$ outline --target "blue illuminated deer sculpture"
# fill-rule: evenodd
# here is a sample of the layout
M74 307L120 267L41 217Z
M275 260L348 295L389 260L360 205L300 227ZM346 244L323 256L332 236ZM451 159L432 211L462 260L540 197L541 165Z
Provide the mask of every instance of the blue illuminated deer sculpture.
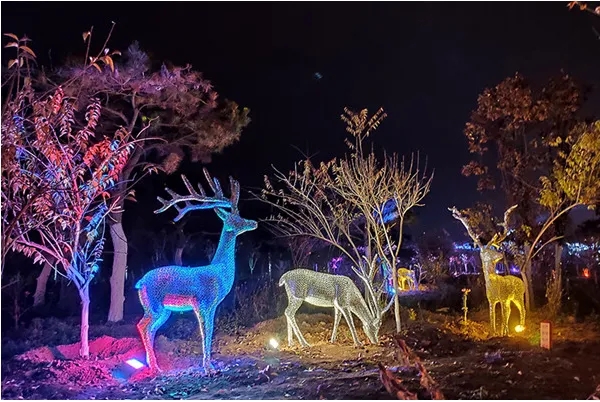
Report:
M212 208L224 224L218 247L210 265L197 267L167 266L151 270L134 285L138 291L141 303L144 309L144 316L137 325L146 353L147 362L151 369L159 371L154 349L155 332L165 323L173 311L193 311L198 319L203 346L203 366L207 372L214 370L210 360L215 311L217 307L228 294L233 286L235 274L235 246L236 238L239 234L256 229L257 225L255 221L240 217L238 209L239 193L239 183L231 178L231 199L225 198L219 181L211 178L208 172L204 169L205 176L215 196L207 196L202 186L198 185L199 193L195 190L186 177L181 176L190 195L180 195L166 187L172 199L168 201L157 197L164 206L154 212L161 213L173 206L178 212L175 222L179 220L187 213L194 210ZM183 206L177 205L184 202Z

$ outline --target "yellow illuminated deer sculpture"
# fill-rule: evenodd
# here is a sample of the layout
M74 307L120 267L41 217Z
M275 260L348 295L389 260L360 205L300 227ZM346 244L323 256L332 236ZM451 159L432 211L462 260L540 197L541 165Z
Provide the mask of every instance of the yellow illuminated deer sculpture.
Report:
M416 280L414 271L407 268L398 268L397 272L398 276L398 288L402 290L416 290Z
M452 213L454 218L460 221L465 227L469 235L479 249L482 262L482 269L485 277L486 293L489 304L490 321L492 333L496 335L496 323L495 310L496 304L501 303L501 319L502 323L501 336L508 335L509 329L508 325L512 301L517 307L520 314L520 329L524 329L526 312L524 301L525 287L522 279L511 275L497 275L495 268L496 264L503 259L503 254L495 249L505 240L508 234L508 219L511 213L518 205L514 205L505 212L504 216L504 220L501 225L504 229L502 233L496 233L490 241L485 245L482 244L478 235L474 233L467 220L455 207L448 208Z

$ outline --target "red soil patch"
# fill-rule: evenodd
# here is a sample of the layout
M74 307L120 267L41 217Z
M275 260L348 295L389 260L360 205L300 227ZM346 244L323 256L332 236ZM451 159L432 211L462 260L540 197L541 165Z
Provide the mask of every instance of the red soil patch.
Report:
M123 355L122 357L143 353L143 347L139 338L128 338L118 339L108 336L103 336L89 342L90 356L90 360L109 359ZM61 345L54 348L46 347L41 347L27 352L15 358L22 360L29 360L33 362L51 362L55 360L79 360L80 342L67 345Z
M141 340L137 338L126 338L118 339L108 336L102 337L89 341L90 357L86 360L79 357L80 342L54 347L41 347L16 356L16 360L27 361L34 363L50 363L50 370L57 381L63 384L92 385L107 381L113 384L117 382L115 371L122 371L126 361L133 358L145 363L145 352ZM184 370L201 365L202 357L202 349L195 347L191 354L181 355L178 347L181 341L170 341L163 336L158 336L155 342L155 352L161 369L165 371ZM145 379L154 374L149 369L141 369L134 372L128 381L133 382Z

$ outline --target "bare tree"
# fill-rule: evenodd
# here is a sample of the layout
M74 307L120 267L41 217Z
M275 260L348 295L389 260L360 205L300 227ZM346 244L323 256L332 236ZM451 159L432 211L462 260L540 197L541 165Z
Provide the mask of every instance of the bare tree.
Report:
M419 204L429 191L432 176L427 177L419 166L419 159L412 157L406 162L393 155L378 159L373 151L366 153L363 146L364 141L386 116L381 109L370 118L366 109L357 114L347 109L342 118L353 141L346 141L351 153L343 158L323 162L316 168L309 159L296 164L295 169L286 175L276 169L273 179L282 187L276 189L267 175L261 198L277 211L269 220L273 225L273 229L285 237L310 236L340 250L351 262L355 274L360 278L365 290L365 299L372 311L379 310L385 286L385 278L381 277L378 264L385 263L392 267L397 331L401 329L396 268L398 256L401 248L404 219L408 211Z
M324 245L323 242L315 238L308 236L295 236L286 239L289 247L293 265L295 267L308 267L310 257L312 253Z

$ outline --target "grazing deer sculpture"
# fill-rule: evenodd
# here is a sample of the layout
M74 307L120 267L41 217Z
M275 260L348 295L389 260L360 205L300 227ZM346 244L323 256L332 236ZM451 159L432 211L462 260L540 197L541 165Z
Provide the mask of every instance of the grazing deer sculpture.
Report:
M377 344L379 331L383 314L389 309L394 299L382 310L376 302L371 304L371 309L367 304L354 282L347 276L322 273L306 269L293 269L283 274L280 279L279 286L284 286L288 297L288 306L285 311L287 323L288 345L292 347L293 335L297 337L302 347L310 346L302 334L295 320L295 314L305 300L309 304L321 307L333 307L335 312L333 333L330 342L335 342L339 323L342 315L343 315L350 329L355 346L361 346L362 342L358 338L352 315L353 313L362 321L363 329L369 340L373 344Z
M465 227L468 233L471 238L479 248L482 262L482 269L485 278L486 294L489 304L490 323L493 334L496 334L496 326L495 307L499 302L501 305L501 319L502 325L501 332L501 336L508 335L509 329L508 325L511 308L511 301L516 305L519 311L521 328L524 328L526 311L524 301L525 287L522 279L511 275L497 275L495 268L496 264L504 258L503 254L492 247L498 248L508 235L508 219L511 213L518 205L514 205L505 212L504 216L504 220L501 225L504 229L502 233L495 233L492 239L485 245L482 244L478 235L474 233L467 220L455 207L449 209L452 213L454 218L460 221Z
M189 194L180 195L166 188L172 199L168 201L157 197L164 206L154 212L161 213L174 206L178 213L174 221L178 221L187 213L194 210L212 208L223 223L223 228L215 255L209 265L200 267L166 266L151 270L140 279L135 286L138 291L140 300L144 310L144 316L137 325L146 351L147 362L151 369L160 371L153 347L156 332L167 320L173 311L193 311L198 319L203 346L203 365L207 372L213 369L210 360L215 311L217 307L230 291L234 282L235 272L235 248L236 238L239 234L256 229L257 225L255 221L240 217L238 209L239 194L240 190L238 182L230 178L231 190L232 194L230 199L225 198L218 179L212 179L205 168L205 176L215 196L207 196L202 186L198 184L199 192L195 190L185 176L181 175ZM180 208L179 203L185 203Z

